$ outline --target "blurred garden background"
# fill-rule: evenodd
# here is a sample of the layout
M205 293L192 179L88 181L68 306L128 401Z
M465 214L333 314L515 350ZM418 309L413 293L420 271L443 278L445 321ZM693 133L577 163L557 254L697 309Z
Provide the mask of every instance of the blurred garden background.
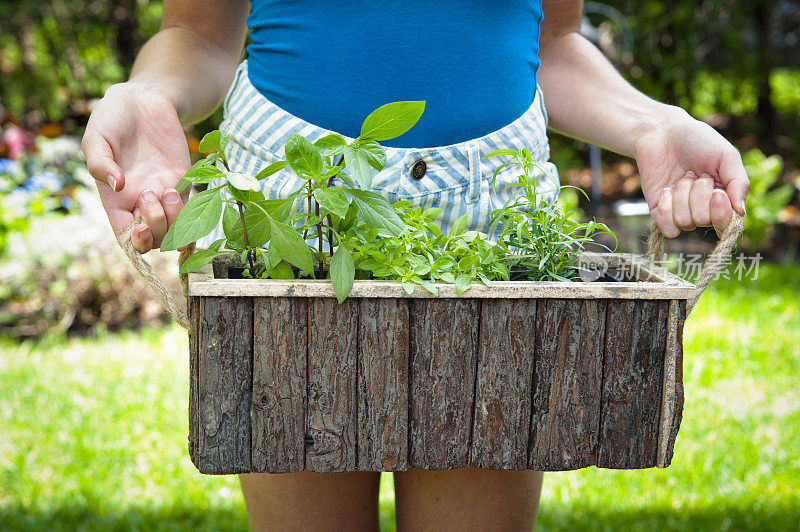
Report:
M185 332L166 320L159 304L118 249L80 153L80 138L93 104L111 84L124 80L142 43L158 29L162 2L153 0L0 0L0 530L118 530L247 529L244 505L235 478L200 476L187 457L188 350ZM539 524L545 530L797 530L800 522L800 88L800 0L672 0L608 0L602 4L587 2L583 30L634 85L660 100L680 105L718 129L741 150L752 183L741 250L749 267L742 277L735 261L703 298L685 329L686 411L672 466L665 470L625 471L587 470L546 475ZM552 134L552 154L564 183L584 188L592 202L573 192L565 193L562 201L610 225L620 236L620 249L638 251L647 223L634 161ZM712 230L699 229L668 243L670 253L707 254L717 239ZM198 157L198 138L219 124L221 111L185 130L190 150ZM385 475L382 493L382 528L394 530L391 477ZM149 254L162 276L177 279L174 254ZM672 268L688 277L693 275L675 258Z

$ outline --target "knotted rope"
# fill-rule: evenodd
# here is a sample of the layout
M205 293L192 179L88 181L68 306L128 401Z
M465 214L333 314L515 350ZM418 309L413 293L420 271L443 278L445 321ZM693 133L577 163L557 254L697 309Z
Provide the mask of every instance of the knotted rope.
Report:
M168 288L157 274L150 263L144 260L141 254L134 248L131 238L134 227L143 221L138 217L127 228L120 239L120 245L135 268L157 295L165 308L176 322L188 330L189 324L185 301L188 296L188 273L179 274L184 300ZM688 316L698 300L718 272L727 262L743 231L743 218L734 211L730 220L719 241L706 261L696 281L695 294L687 301L686 316ZM650 219L650 232L647 243L652 262L660 262L664 249L664 238L655 221ZM193 243L180 252L178 261L179 267L193 254L195 247Z
M725 266L734 248L737 244L742 234L743 228L743 218L734 211L720 239L704 264L695 283L695 294L687 301L686 314L687 318L699 299L719 270ZM654 219L650 218L650 232L647 243L650 254L651 262L657 262L661 260L664 250L665 240Z
M184 300L181 301L180 296L169 289L160 278L150 263L144 260L142 256L135 248L131 240L133 230L135 226L142 222L142 218L136 218L126 229L119 241L122 248L134 267L145 280L159 298L163 306L176 322L188 330L190 326L186 310L186 304L185 300L188 296L188 273L179 274ZM180 268L183 264L194 252L195 244L192 243L179 253L178 264Z

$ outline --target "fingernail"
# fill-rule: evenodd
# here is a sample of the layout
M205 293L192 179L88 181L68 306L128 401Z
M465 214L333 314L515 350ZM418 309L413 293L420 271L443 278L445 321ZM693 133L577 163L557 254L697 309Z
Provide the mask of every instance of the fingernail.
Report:
M741 203L742 211L744 212L744 216L746 216L747 215L746 210L745 204L745 200L742 200Z
M164 199L165 203L173 204L178 202L181 199L177 191L173 189L165 191Z
M664 193L665 197L671 197L673 192L671 187L670 187L663 189L663 195Z
M157 199L153 191L151 190L147 189L143 191L142 192L142 199L147 202L152 202L157 201Z
M696 173L690 170L685 173L685 177L690 178L697 178L697 177Z
M150 229L147 225L145 227L139 230L138 233L138 237L142 240L143 240L147 239L150 235Z
M116 179L113 175L109 174L107 177L107 183L112 189L112 190L116 191Z
M708 173L702 173L700 177L703 178L708 178L713 179L713 177Z

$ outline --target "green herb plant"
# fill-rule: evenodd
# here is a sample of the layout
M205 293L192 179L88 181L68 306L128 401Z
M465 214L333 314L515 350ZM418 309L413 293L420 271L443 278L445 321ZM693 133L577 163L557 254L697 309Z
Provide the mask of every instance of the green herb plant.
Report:
M424 110L424 101L387 103L371 113L363 122L360 135L349 144L338 134L327 135L313 143L298 134L290 135L285 144L285 160L275 161L253 177L231 170L225 155L226 138L218 131L212 131L201 140L200 151L212 153L196 163L183 177L177 187L182 191L191 183L222 182L195 195L185 205L165 236L161 250L175 250L213 232L221 218L225 237L196 253L183 264L181 272L195 271L219 255L241 256L248 277L294 278L296 269L301 276L313 276L315 268L328 268L338 298L341 302L349 293L355 276L355 265L352 256L345 246L340 246L329 260L323 252L323 242L326 238L331 250L338 243L341 233L358 221L383 235L400 235L406 227L389 202L378 194L370 191L374 170L380 171L386 164L385 151L378 143L402 135L418 121ZM260 181L288 166L304 183L285 198L266 199L260 189ZM316 236L316 250L305 241ZM343 187L331 186L337 177L344 183Z
M599 234L606 234L617 240L613 232L605 224L592 220L583 224L559 203L541 201L541 193L537 186L540 178L551 173L544 164L534 160L528 149L521 150L503 149L486 154L482 157L511 156L511 160L498 166L493 176L493 187L498 173L507 166L521 167L521 174L517 177L518 181L509 185L519 188L501 208L491 213L489 234L499 233L497 245L505 256L507 266L511 269L521 270L527 280L540 281L550 280L567 281L579 280L579 273L576 267L580 253L591 243L611 251L607 246L593 242ZM587 196L580 188L562 185L561 189L572 188Z
M285 144L285 160L275 161L253 177L231 170L225 155L226 137L216 130L203 137L199 150L210 153L185 174L177 187L182 191L191 183L215 183L212 187L191 197L163 239L161 250L175 250L211 233L221 220L225 237L191 256L181 267L182 272L196 271L218 255L238 256L245 267L244 276L255 278L309 278L326 273L340 303L349 295L355 279L384 279L398 281L410 295L418 285L438 296L437 282L454 284L459 295L477 282L489 286L496 280L510 280L510 267L529 269L534 280L573 280L577 276L570 269L584 245L600 232L612 234L605 225L594 222L581 224L557 204L537 202L536 183L545 168L533 161L529 151L499 150L486 156L511 155L512 160L501 165L497 171L512 164L523 167L518 190L503 207L493 213L489 234L467 229L467 214L458 219L446 234L434 223L441 211L437 207L423 211L404 200L391 205L384 197L370 190L374 171L380 171L386 165L386 155L379 143L407 132L421 118L425 102L392 102L373 111L363 122L359 137L349 143L339 134L330 134L313 143L298 134L290 135ZM284 199L265 199L259 182L288 167L302 183ZM330 257L322 251L324 241L333 252ZM489 237L499 233L497 242ZM337 177L343 185L333 185Z

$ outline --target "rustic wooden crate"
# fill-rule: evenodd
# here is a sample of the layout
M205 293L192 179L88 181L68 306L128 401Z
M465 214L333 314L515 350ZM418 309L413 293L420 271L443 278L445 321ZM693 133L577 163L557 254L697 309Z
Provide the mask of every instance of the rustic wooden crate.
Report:
M191 276L189 291L190 347L190 455L198 470L208 474L366 471L400 471L411 468L438 470L466 467L497 469L571 470L591 466L626 469L669 466L683 407L682 364L682 330L693 285L631 255L585 254L586 262L604 262L633 271L637 281L619 283L497 282L491 288L476 286L458 297L452 285L440 285L438 299L420 288L409 297L396 282L356 281L349 299L339 306L329 282L214 279L209 269Z

